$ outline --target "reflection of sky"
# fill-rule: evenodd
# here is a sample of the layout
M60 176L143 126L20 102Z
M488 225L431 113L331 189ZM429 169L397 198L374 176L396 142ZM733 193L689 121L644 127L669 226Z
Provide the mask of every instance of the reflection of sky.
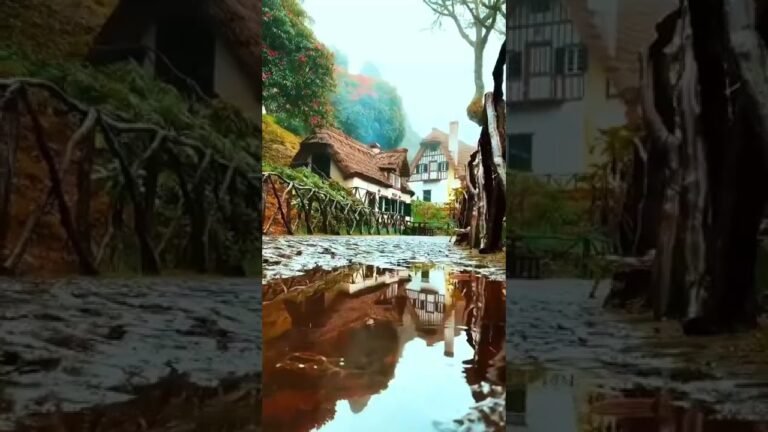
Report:
M474 402L462 373L463 368L462 361L473 357L473 351L461 335L456 341L454 358L444 357L444 347L442 342L430 347L421 339L413 339L407 344L397 365L393 379L382 393L372 396L366 408L358 414L353 413L347 401L343 400L336 403L336 415L332 422L315 431L336 432L355 430L366 431L389 431L393 430L412 431L426 431L433 430L432 421L449 421L463 416Z
M444 21L441 29L430 29L435 16L421 0L305 0L303 5L314 21L313 29L320 40L327 45L336 47L348 56L350 72L356 73L366 61L370 61L378 68L383 78L398 89L408 117L417 133L424 138L434 126L447 132L449 121L459 120L459 138L469 144L475 143L480 130L479 126L469 121L466 114L466 108L474 92L472 48L463 40L451 20ZM503 39L501 35L493 32L486 48L484 63L484 76L486 91L492 88L492 70Z
M434 290L441 294L447 294L446 289L446 269L442 267L433 267L431 268L417 269L411 272L411 280L408 284L408 289L419 291L424 288L426 288ZM426 280L421 279L426 276Z

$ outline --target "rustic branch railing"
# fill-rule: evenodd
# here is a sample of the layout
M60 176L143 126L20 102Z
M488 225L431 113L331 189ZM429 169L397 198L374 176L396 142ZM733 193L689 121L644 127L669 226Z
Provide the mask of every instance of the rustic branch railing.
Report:
M348 235L359 234L363 235L404 234L409 223L404 214L383 211L370 207L363 202L351 196L347 199L340 199L314 187L300 184L274 172L264 172L262 178L262 202L273 207L263 213L265 217L262 234L267 235L285 233L291 235L301 232L308 234L322 234Z
M192 266L203 273L212 269L241 272L244 256L253 254L254 250L226 251L225 244L241 235L244 210L258 216L260 194L257 170L213 152L210 147L150 124L131 122L126 116L87 105L69 96L54 83L32 78L0 79L0 220L3 224L0 240L0 272L15 273L30 245L41 219L55 207L68 242L83 274L96 274L100 265L121 234L125 210L130 206L133 231L138 247L141 273L159 273L166 257L176 267ZM49 185L46 194L27 219L17 237L8 232L15 203L12 198L17 189L17 159L22 141L22 113L29 118L36 149L47 169ZM106 217L108 225L100 239L92 239L92 190L96 180L104 181L93 173L97 158L113 173L105 175L120 184L117 192L102 191L109 202L110 214ZM175 178L182 195L175 212L164 226L156 215L160 175L167 171ZM55 148L42 118L52 114L58 118L76 122L79 126L63 148ZM76 153L78 158L75 192L75 211L71 208L65 189L65 175ZM162 253L170 240L175 240L184 259ZM244 208L233 209L231 196L254 196L254 200L246 200ZM39 108L32 96L47 97L50 103ZM107 150L96 148L96 138L101 138ZM217 176L217 172L225 172L224 180ZM15 245L5 244L15 236ZM178 226L186 229L176 236ZM254 241L252 250L261 246ZM214 220L220 223L212 230ZM258 217L252 221L258 225Z

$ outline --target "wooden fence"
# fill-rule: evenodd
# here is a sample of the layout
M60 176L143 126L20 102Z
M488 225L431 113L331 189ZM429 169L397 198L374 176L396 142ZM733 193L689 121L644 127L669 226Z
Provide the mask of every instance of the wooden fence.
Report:
M314 187L300 184L273 172L264 172L262 178L262 203L270 208L264 208L262 213L265 217L262 231L263 235L280 234L293 235L300 232L308 234L335 234L360 235L406 234L409 223L404 214L383 211L369 206L351 196L342 200Z

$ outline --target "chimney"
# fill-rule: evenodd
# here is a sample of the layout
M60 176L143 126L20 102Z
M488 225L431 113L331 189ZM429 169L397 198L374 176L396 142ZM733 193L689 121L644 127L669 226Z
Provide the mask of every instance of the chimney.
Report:
M458 128L459 124L458 121L451 121L449 127L448 150L456 163L458 163Z
M381 146L377 143L373 143L369 145L369 148L371 148L374 154L377 154L381 152Z

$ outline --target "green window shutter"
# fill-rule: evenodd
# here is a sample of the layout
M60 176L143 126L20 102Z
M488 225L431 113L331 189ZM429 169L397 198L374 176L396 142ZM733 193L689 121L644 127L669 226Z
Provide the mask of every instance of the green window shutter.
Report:
M586 72L588 68L588 51L586 46L582 44L579 48L578 55L578 63L580 67L579 73L580 72Z
M564 47L557 47L555 51L555 75L563 75L565 72L565 57L566 51Z
M522 52L518 51L512 51L510 56L509 75L511 79L520 79L522 76L523 67L522 60Z

